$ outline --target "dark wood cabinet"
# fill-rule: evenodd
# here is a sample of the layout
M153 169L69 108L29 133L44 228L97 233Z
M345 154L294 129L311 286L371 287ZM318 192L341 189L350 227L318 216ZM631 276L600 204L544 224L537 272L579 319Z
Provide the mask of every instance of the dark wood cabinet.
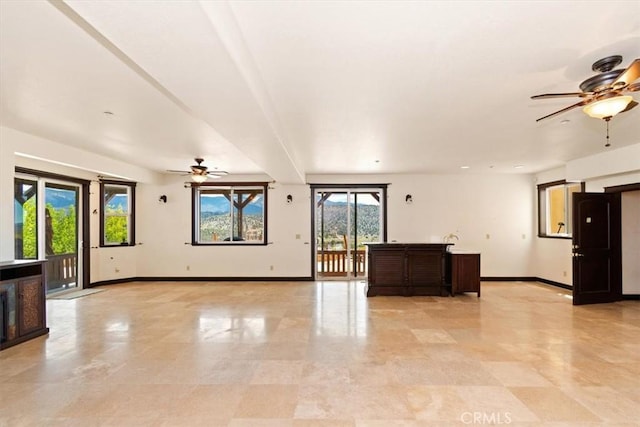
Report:
M478 297L480 297L480 253L451 253L451 288L452 295L467 292L476 292Z
M390 243L367 244L368 262L368 285L367 296L384 295L401 295L405 296L420 295L436 295L440 296L449 295L450 289L445 277L449 267L446 247L450 244L412 244Z
M50 329L46 328L46 315L45 296L46 290L43 266L45 261L33 260L0 262L0 350L48 333Z

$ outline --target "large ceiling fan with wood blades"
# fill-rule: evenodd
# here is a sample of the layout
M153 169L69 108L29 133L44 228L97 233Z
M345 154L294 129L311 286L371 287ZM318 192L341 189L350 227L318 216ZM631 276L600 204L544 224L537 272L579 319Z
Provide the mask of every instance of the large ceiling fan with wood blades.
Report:
M631 110L639 104L627 93L640 91L640 82L636 82L640 76L640 59L635 59L627 69L613 69L622 62L622 56L614 55L596 61L592 66L592 70L600 73L582 82L579 86L581 92L559 93L544 94L532 96L531 99L542 99L572 97L582 98L579 102L537 119L537 122L563 113L578 107L583 107L583 111L591 117L608 121L617 114Z
M199 183L205 182L209 178L220 178L224 176L228 175L228 172L219 170L214 170L210 171L207 166L203 165L204 159L202 158L195 158L196 165L191 165L189 171L171 170L167 170L167 172L174 173L179 173L183 175L190 175L193 181Z

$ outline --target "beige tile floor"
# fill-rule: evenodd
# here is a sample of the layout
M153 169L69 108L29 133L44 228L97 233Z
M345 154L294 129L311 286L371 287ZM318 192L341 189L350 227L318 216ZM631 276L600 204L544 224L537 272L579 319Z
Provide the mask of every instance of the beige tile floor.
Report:
M638 426L640 422L640 302L630 301L604 305L573 307L566 291L533 283L483 283L482 299L470 294L453 297L365 297L363 282L225 283L160 283L112 284L103 292L73 300L47 300L49 335L0 352L0 426L445 426L462 425L563 426Z

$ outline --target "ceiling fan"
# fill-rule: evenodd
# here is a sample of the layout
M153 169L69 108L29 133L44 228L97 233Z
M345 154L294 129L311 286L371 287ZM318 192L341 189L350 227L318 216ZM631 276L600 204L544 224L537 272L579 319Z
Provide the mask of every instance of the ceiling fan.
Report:
M635 59L627 69L613 69L622 62L622 56L614 55L596 61L592 66L592 70L600 73L583 81L579 86L581 92L559 93L544 94L532 96L531 99L541 99L571 97L580 97L581 101L536 120L537 122L557 115L578 107L583 107L583 111L591 117L602 119L608 121L617 114L631 110L639 104L627 93L631 92L640 91L640 82L634 83L640 76L640 59Z
M199 183L205 182L209 178L220 178L224 176L228 175L228 172L219 170L209 171L207 166L203 166L204 158L195 158L196 165L191 165L189 171L171 170L167 170L167 172L174 173L179 173L185 175L190 175L193 181Z

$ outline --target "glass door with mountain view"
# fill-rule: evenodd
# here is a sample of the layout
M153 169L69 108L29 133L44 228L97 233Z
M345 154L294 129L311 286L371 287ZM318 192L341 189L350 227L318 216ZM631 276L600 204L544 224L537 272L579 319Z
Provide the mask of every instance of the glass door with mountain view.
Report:
M82 288L79 278L80 263L78 255L80 214L79 205L80 201L78 184L57 182L33 177L17 177L14 184L14 207L15 259L46 259L47 293L76 288Z
M339 279L350 279L367 276L366 256L366 243L383 241L384 232L383 215L384 190L380 188L320 188L314 189L315 213L315 243L316 279L334 278Z

